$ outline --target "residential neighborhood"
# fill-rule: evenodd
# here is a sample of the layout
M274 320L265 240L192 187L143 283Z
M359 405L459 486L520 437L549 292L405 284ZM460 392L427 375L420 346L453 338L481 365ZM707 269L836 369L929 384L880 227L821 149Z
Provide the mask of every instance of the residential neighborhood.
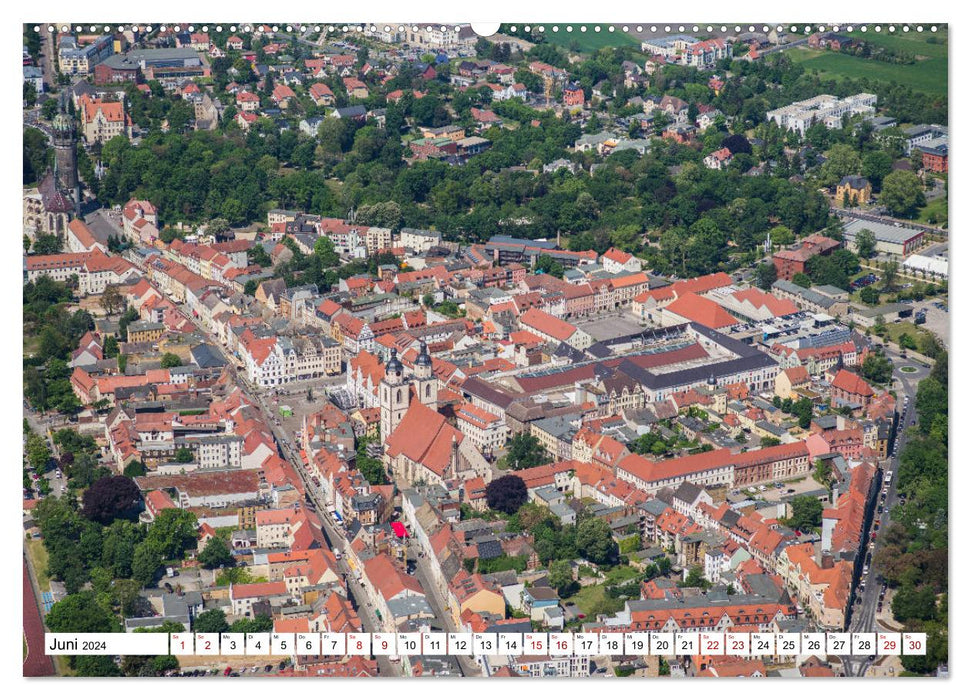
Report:
M936 55L948 32L884 35L776 27L584 28L569 39L550 27L506 25L485 38L466 25L417 27L378 22L365 31L256 25L107 27L24 25L23 488L25 675L357 677L947 677L949 240L947 96L887 81L808 71L800 59L825 53L866 66ZM927 644L921 655L748 649L605 653L606 639L641 634L918 634ZM43 632L268 635L274 647L245 655L190 654L42 656ZM305 636L348 639L346 648L277 646ZM560 637L605 640L598 646L554 647ZM368 634L371 654L350 646ZM397 639L394 654L375 645Z

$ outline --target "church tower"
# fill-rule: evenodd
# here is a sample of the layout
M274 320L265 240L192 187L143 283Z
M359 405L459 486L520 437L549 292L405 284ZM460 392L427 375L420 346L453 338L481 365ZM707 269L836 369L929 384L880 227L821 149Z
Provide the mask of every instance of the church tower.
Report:
M52 137L55 153L56 184L63 190L70 193L74 197L75 215L79 217L80 207L80 186L77 167L77 135L73 118L66 112L65 103L66 92L61 100L59 113L54 117L52 124Z
M438 407L438 382L432 371L432 359L428 352L426 343L422 340L420 350L415 362L414 375L414 384L416 395L423 404L436 411Z
M397 350L392 348L389 360L385 367L385 375L380 384L379 393L379 398L381 418L381 441L387 440L396 427L400 424L409 406L409 389L404 379L404 368L397 356Z

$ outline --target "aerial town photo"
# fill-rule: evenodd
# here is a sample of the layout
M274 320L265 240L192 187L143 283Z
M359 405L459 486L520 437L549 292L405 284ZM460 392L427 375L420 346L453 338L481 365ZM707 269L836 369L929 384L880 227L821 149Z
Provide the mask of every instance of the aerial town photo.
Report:
M22 313L23 677L414 678L948 678L949 31L946 23L559 24L265 23L225 23L131 24L32 22L14 26L23 44Z

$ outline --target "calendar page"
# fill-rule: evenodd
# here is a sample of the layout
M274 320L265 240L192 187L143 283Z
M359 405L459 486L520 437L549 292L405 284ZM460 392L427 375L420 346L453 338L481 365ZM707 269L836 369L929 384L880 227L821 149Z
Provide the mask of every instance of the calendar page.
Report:
M661 22L644 5L626 22L404 22L412 7L349 23L307 5L305 22L251 22L201 9L198 22L28 22L23 23L22 183L24 676L284 678L759 678L948 676L949 27L946 22Z

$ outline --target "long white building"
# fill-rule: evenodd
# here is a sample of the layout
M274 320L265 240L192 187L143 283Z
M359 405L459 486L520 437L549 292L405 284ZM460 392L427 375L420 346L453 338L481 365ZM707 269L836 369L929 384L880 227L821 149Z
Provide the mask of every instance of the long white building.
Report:
M804 136L807 129L815 123L822 122L829 129L841 128L844 115L870 114L874 113L877 100L877 95L868 93L862 93L839 99L830 95L821 95L766 112L767 121L774 121L785 130L797 131Z

